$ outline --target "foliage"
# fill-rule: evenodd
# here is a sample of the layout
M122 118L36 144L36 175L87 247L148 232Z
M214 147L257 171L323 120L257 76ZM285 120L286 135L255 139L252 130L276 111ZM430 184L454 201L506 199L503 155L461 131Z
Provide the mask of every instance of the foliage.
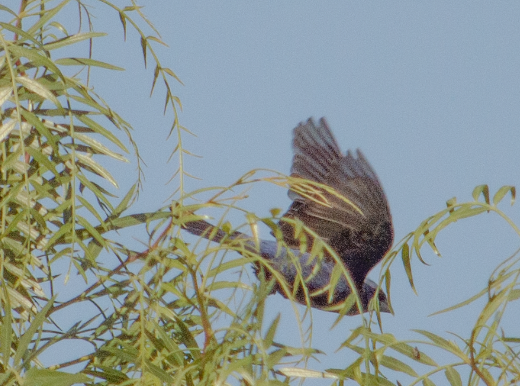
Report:
M179 166L175 173L178 200L152 213L127 214L143 183L138 144L133 141L131 125L115 112L89 84L93 68L118 72L121 68L97 59L95 47L105 35L95 29L88 1L21 0L18 11L0 4L0 283L0 385L93 384L280 384L314 377L327 378L339 385L350 379L360 384L393 385L384 374L398 372L412 377L412 384L432 385L434 374L443 373L451 385L462 384L460 368L470 368L467 384L504 384L520 382L519 337L501 331L501 319L509 303L519 299L520 252L505 260L492 275L487 287L470 299L447 310L463 307L484 296L488 301L467 337L459 337L459 344L427 331L416 331L423 340L403 341L393 334L373 330L375 319L382 326L376 312L358 317L361 325L343 338L341 347L353 351L353 361L344 368L318 372L303 365L318 352L309 344L312 333L312 311L307 308L300 317L301 347L290 347L276 341L279 317L266 321L263 304L273 285L265 280L247 280L251 259L261 261L259 256L236 257L237 244L186 243L179 234L183 223L198 217L193 213L216 208L221 209L220 227L231 233L234 229L225 218L230 210L239 210L240 196L229 196L230 189L265 182L312 191L314 186L273 173L261 178L254 170L227 188L207 188L197 192L184 191L183 135L189 132L178 123L179 99L173 94L175 73L162 65L153 44L163 44L159 34L134 2L123 9L106 0L91 1L112 17L118 17L126 37L127 27L138 34L145 63L153 62L152 94L159 80L163 81L165 113L172 114L171 132L177 140L174 150ZM414 289L411 261L413 254L422 261L421 250L425 243L438 253L434 240L439 232L455 221L490 212L500 215L520 237L520 230L497 206L509 192L514 201L515 187L502 187L490 201L487 185L475 188L472 202L448 201L447 208L425 220L387 255L383 263L381 281L390 295L391 265L400 256ZM113 194L119 180L109 170L106 159L137 163L136 183L119 199ZM138 229L148 233L149 245L144 251L129 250L116 230ZM427 354L432 346L456 357L453 362L441 366ZM252 214L245 215L252 230L261 222L275 230L276 210L272 218L260 219ZM44 365L54 347L63 348L67 359ZM61 21L74 15L79 30L71 34ZM202 203L186 205L207 192L214 194ZM70 288L73 280L85 283L76 294ZM430 369L419 376L414 366L424 365ZM79 306L88 316L74 316ZM119 263L107 267L107 256ZM64 281L69 291L57 290ZM73 347L89 347L86 354ZM145 262L139 266L131 263L139 259ZM307 329L303 320L311 320Z

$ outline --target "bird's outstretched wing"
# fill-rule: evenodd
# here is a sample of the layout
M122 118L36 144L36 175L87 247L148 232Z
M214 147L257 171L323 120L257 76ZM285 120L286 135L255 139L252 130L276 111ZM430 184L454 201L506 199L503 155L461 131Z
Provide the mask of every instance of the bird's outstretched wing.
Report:
M349 270L359 288L363 283L367 274L382 258L391 246L393 241L393 230L388 203L380 183L375 173L361 152L357 150L356 158L350 151L344 156L323 117L317 126L311 118L294 129L293 149L294 153L291 176L304 178L333 188L338 195L322 190L323 197L327 199L327 206L289 190L289 197L294 201L279 224L285 242L292 248L299 248L301 238L295 231L294 221L300 221L328 243L336 252ZM312 249L312 237L307 245L307 252Z

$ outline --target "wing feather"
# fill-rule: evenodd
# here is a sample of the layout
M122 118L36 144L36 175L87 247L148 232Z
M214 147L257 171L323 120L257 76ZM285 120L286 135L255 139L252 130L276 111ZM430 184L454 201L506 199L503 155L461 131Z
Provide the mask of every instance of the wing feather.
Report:
M294 201L283 218L290 221L281 220L279 224L285 241L288 245L294 248L300 247L301 238L295 234L294 220L300 221L331 245L342 259L358 284L362 284L368 272L385 254L393 243L393 231L390 212L386 197L376 174L362 153L357 149L355 157L350 151L343 155L325 120L321 118L317 126L311 119L295 128L293 144L294 154L291 175L308 179L332 187L340 197L323 190L322 194L328 200L328 206L302 196L293 191L289 191L289 197ZM312 250L312 242L308 242L307 251Z

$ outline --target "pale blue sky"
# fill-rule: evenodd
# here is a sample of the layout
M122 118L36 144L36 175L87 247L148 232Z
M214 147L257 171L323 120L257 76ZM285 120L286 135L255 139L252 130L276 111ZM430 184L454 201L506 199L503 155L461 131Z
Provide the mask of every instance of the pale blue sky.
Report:
M159 30L169 49L159 49L164 65L169 67L184 81L174 89L184 105L179 121L199 137L185 137L185 148L204 157L187 159L187 171L201 179L188 181L188 190L231 183L251 168L268 168L287 173L290 169L292 128L309 117L326 117L343 150L361 148L379 176L389 200L395 228L396 242L416 228L423 219L443 209L446 201L455 195L459 201L470 200L474 186L488 183L493 194L501 185L520 185L520 3L483 1L316 2L213 2L197 1L181 2L157 1L146 4L144 11ZM494 214L461 222L441 233L436 242L443 256L441 260L425 248L424 257L432 266L424 266L414 258L413 266L419 297L412 292L399 262L393 267L392 298L396 316L384 316L384 329L400 338L419 337L408 330L426 329L442 334L448 330L466 337L479 309L474 307L445 316L427 317L431 313L468 298L484 287L493 268L519 248L519 238ZM133 97L134 90L149 87L150 73L141 81L128 80L143 77L144 71L134 33L128 36L131 43L121 44L121 25L115 24L108 28L115 43L105 54L113 63L129 68L124 74L112 74L109 81L95 87L136 129L135 135L148 166L146 186L135 211L154 210L175 190L175 184L164 185L178 165L166 162L176 138L165 141L170 119L162 117L161 88L152 100ZM336 316L316 310L315 346L328 353L316 367L345 365L351 354L345 350L335 353L341 332L357 326L360 321L346 318L332 331L328 330ZM264 216L274 207L285 209L290 203L283 189L264 184L251 192L243 207ZM273 314L283 312L281 341L292 338L288 302L277 295L269 301ZM508 208L505 200L502 209L520 224L519 206ZM510 329L520 316L517 303L508 316ZM369 276L377 279L378 267ZM237 224L244 220L236 215Z

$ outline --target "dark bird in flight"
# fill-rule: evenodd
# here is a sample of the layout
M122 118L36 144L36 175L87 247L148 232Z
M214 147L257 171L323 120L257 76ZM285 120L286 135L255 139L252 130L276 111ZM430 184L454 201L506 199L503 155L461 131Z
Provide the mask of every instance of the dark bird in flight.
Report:
M358 149L355 157L350 151L343 155L324 118L316 125L311 118L294 129L293 147L294 153L290 176L306 179L333 188L336 194L323 189L319 192L322 198L319 202L290 190L288 194L293 201L290 207L278 224L284 243L291 251L274 240L255 240L239 231L229 234L202 219L183 224L188 231L216 242L231 242L240 238L247 249L260 255L269 262L271 269L281 274L300 303L307 304L305 292L298 277L303 276L308 292L308 300L312 307L336 312L352 292L345 277L341 275L332 294L330 283L336 262L326 250L322 249L325 256L320 260L311 254L315 241L311 233L303 231L300 222L333 249L351 275L361 299L364 312L368 310L368 304L375 294L377 287L376 283L366 277L369 271L382 259L393 243L393 229L388 203L379 180L363 154ZM385 293L380 290L378 296L380 311L391 312ZM281 286L277 283L274 290L287 297ZM347 314L352 315L360 313L354 305ZM299 260L299 267L293 263L295 258Z

